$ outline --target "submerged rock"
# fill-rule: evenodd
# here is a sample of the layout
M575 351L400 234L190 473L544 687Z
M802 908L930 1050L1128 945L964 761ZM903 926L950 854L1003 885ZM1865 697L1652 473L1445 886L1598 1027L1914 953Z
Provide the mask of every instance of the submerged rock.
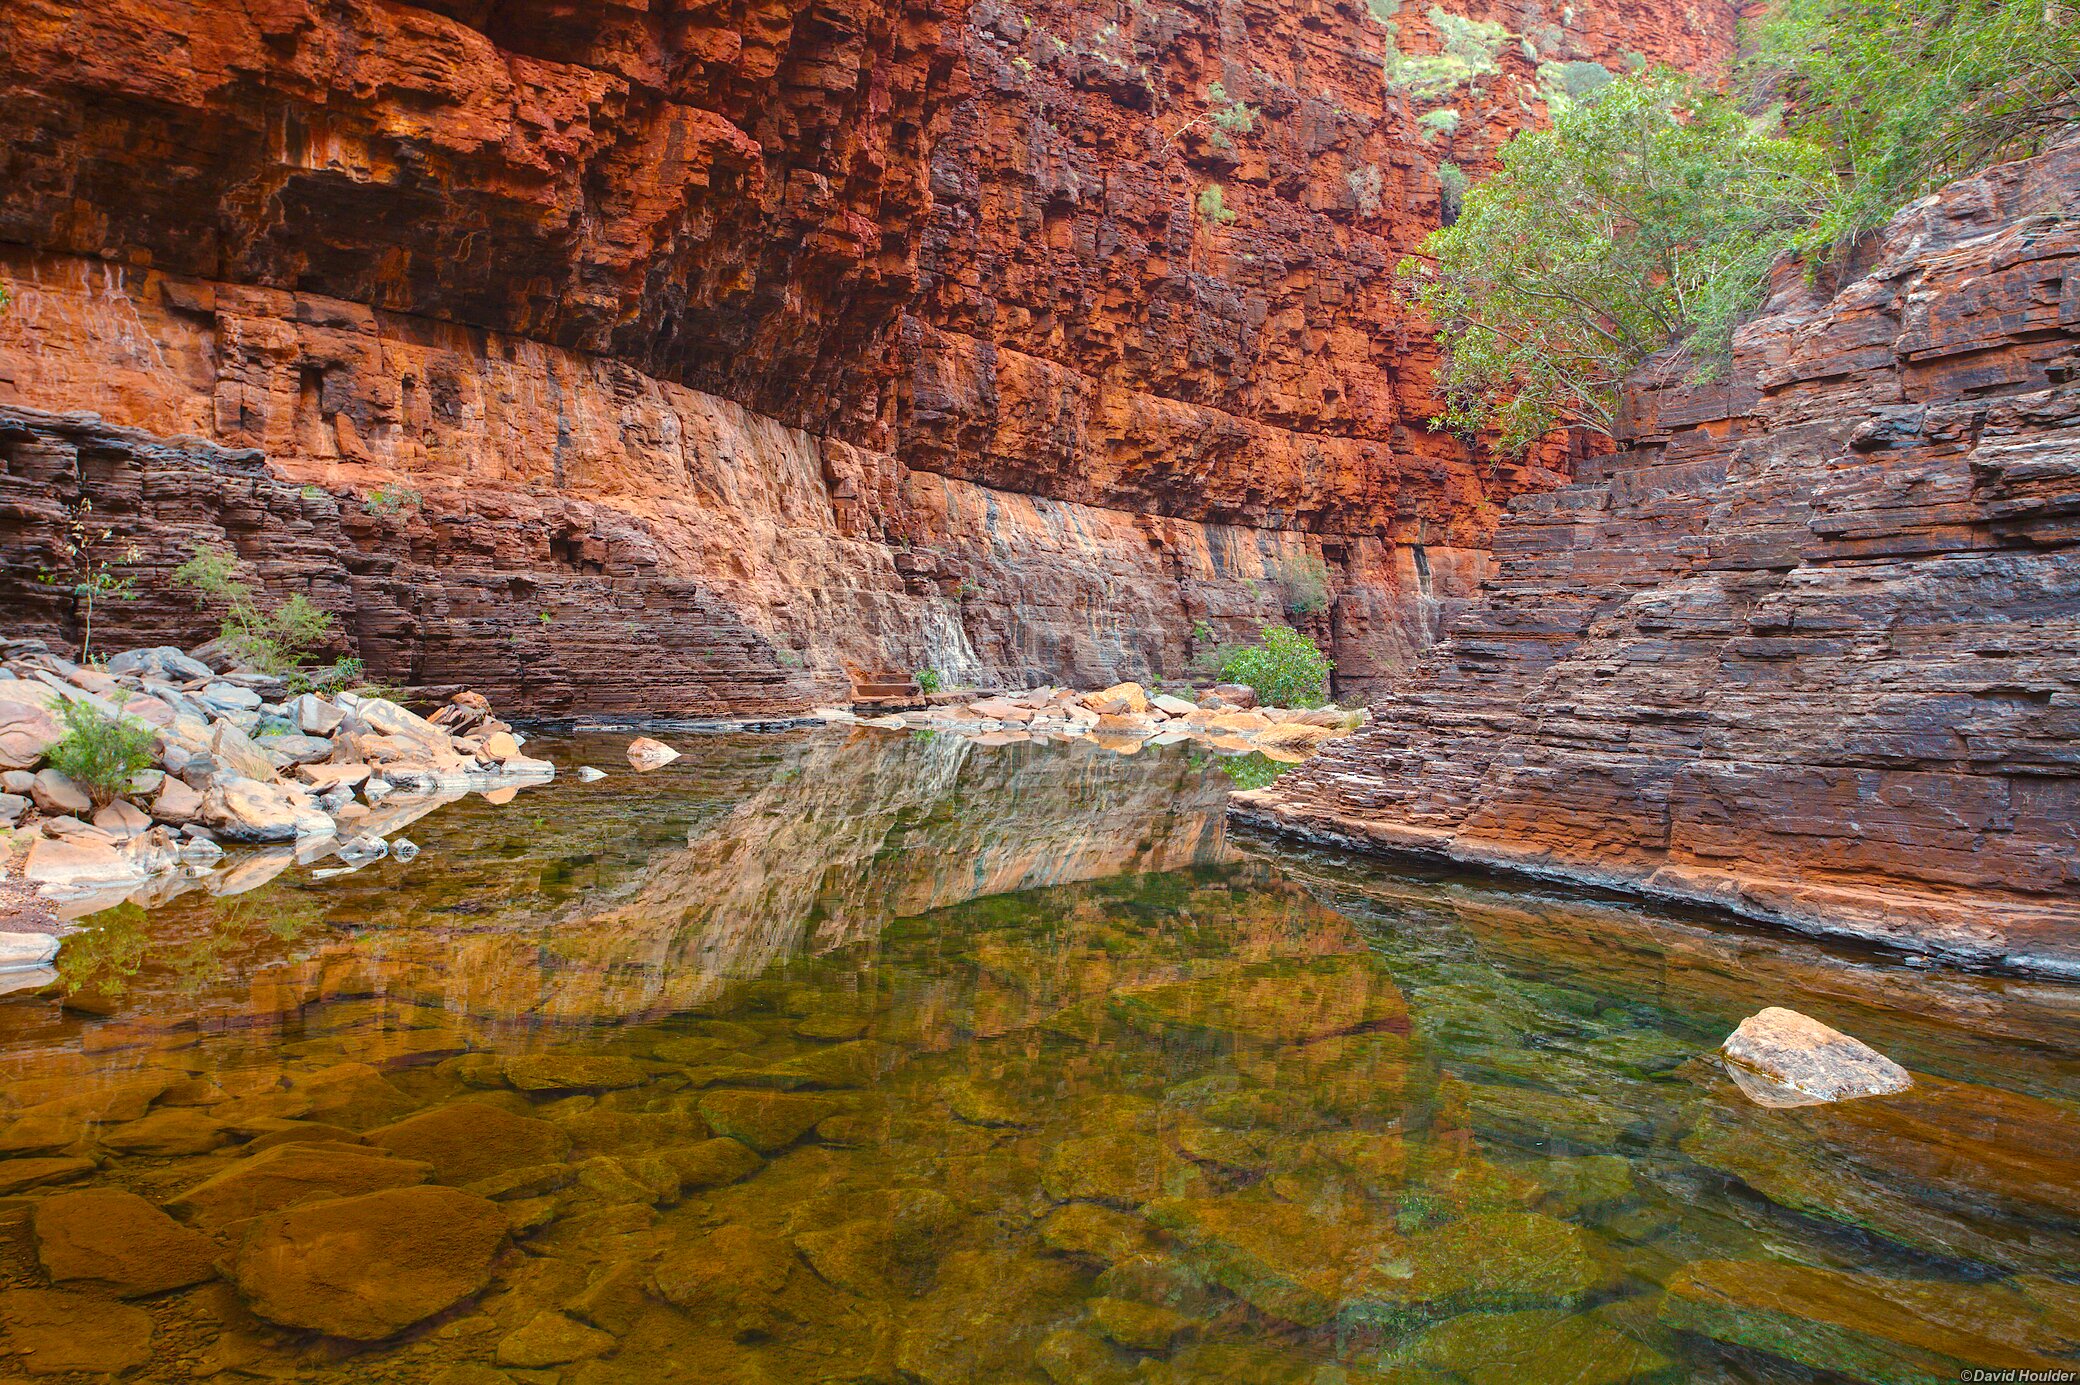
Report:
M475 1182L514 1169L556 1163L570 1154L570 1134L552 1122L516 1114L473 1099L440 1106L366 1133L365 1140L399 1157L429 1164L434 1180L455 1185Z
M1617 1385L1655 1377L1671 1369L1673 1363L1649 1346L1615 1329L1595 1313L1571 1314L1561 1310L1539 1309L1513 1312L1465 1314L1429 1328L1400 1344L1393 1355L1397 1362L1460 1376L1471 1385Z
M299 1203L423 1183L431 1171L426 1163L386 1157L385 1152L335 1144L282 1144L245 1158L180 1194L169 1204L196 1222L207 1225L227 1223Z
M180 1225L153 1204L133 1193L111 1188L96 1188L58 1194L39 1203L31 1217L39 1259L53 1282L97 1281L121 1296L147 1295L200 1282L213 1277L217 1247L208 1237Z
M27 1369L34 1374L87 1373L109 1376L138 1366L149 1360L153 1330L151 1318L141 1309L69 1292L38 1289L13 1289L0 1294L0 1323L5 1323L7 1344L25 1359Z
M295 1208L262 1218L249 1229L232 1265L236 1283L252 1311L271 1322L357 1340L378 1340L448 1308L489 1283L492 1260L506 1235L507 1214L493 1201L442 1185L400 1188Z
M1796 1011L1771 1006L1744 1020L1720 1049L1737 1084L1759 1104L1776 1106L1814 1104L1904 1091L1914 1084L1906 1070L1861 1042Z
M1777 1262L1693 1261L1669 1280L1659 1315L1664 1325L1857 1379L1931 1385L1955 1385L1968 1367L2046 1371L2072 1368L2043 1351L2055 1341L2072 1342L2080 1332L2070 1287L2039 1280L2010 1285L1896 1279ZM2034 1298L2026 1290L2034 1282L2050 1292Z

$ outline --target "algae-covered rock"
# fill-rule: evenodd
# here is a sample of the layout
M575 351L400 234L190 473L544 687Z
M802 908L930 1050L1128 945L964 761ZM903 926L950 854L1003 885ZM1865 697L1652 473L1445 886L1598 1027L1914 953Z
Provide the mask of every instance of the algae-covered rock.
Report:
M1545 1215L1528 1212L1483 1212L1409 1235L1405 1255L1379 1255L1365 1276L1353 1304L1362 1308L1377 1304L1419 1305L1429 1308L1518 1307L1568 1304L1597 1288L1604 1276L1592 1254L1589 1236L1581 1228Z
M634 1059L606 1055L536 1054L507 1059L504 1074L513 1086L524 1091L540 1092L612 1090L639 1086L649 1079L649 1070Z
M1035 1351L1035 1363L1054 1385L1125 1385L1136 1377L1135 1359L1090 1333L1071 1328L1062 1328L1048 1335Z
M2073 1323L2060 1332L2057 1309L2011 1286L1888 1278L1776 1262L1719 1260L1692 1262L1671 1279L1659 1313L1663 1324L1823 1370L1869 1380L1921 1385L1954 1385L1967 1367L2031 1370L2071 1369L2071 1363L2046 1356L2044 1349L2063 1339L2071 1345Z
M486 1286L494 1256L506 1235L507 1219L500 1205L457 1189L420 1185L311 1204L261 1217L247 1231L232 1268L240 1292L254 1312L272 1322L358 1340L377 1340L445 1309Z
M1167 1352L1176 1338L1193 1326L1193 1320L1168 1308L1135 1300L1100 1297L1090 1301L1091 1319L1101 1334L1122 1346L1138 1351Z
M1397 1242L1391 1231L1379 1230L1377 1237L1313 1215L1290 1203L1239 1197L1158 1200L1146 1208L1149 1219L1172 1234L1186 1263L1262 1312L1308 1328L1325 1323L1341 1309L1362 1252L1392 1252Z
M1031 1370L1041 1343L1081 1300L1081 1286L1075 1268L1056 1258L993 1250L951 1252L939 1265L934 1287L904 1312L894 1358L898 1369L926 1385L966 1385L976 1381L1022 1379Z
M1146 1030L1175 1029L1216 1033L1259 1042L1292 1043L1375 1028L1408 1030L1408 1011L1403 997L1388 973L1367 955L1350 954L1306 959L1286 959L1246 964L1192 980L1126 989L1111 997L1112 1012L1130 1025Z
M1726 1099L1699 1119L1680 1147L1700 1163L1734 1176L1775 1203L1800 1212L1867 1229L1919 1249L2011 1268L2055 1272L2070 1268L2080 1256L2080 1181L2071 1177L2072 1151L2080 1146L2080 1113L2065 1103L1925 1076L1906 1092L1823 1105L1774 1110L1752 1106L1722 1085Z
M561 1162L572 1148L569 1134L551 1122L515 1114L481 1102L469 1101L439 1106L366 1133L367 1142L400 1157L429 1164L433 1180L456 1185L472 1183L512 1169Z
M1040 1232L1043 1243L1065 1253L1085 1255L1110 1263L1124 1259L1145 1249L1152 1239L1149 1227L1141 1217L1091 1202L1073 1202L1058 1208L1047 1217Z
M821 1121L841 1109L832 1099L771 1090L719 1089L705 1093L697 1105L700 1114L717 1134L734 1138L761 1153L770 1154L794 1143Z
M699 1239L681 1244L656 1267L653 1283L660 1297L730 1336L769 1330L779 1318L785 1289L796 1262L796 1251L789 1242L741 1224L729 1224Z
M1153 1135L1125 1130L1059 1141L1047 1155L1042 1168L1042 1188L1056 1201L1089 1200L1133 1208L1156 1197L1185 1195L1204 1185L1203 1175Z
M937 1248L959 1223L959 1212L948 1197L932 1189L895 1189L870 1200L882 1204L870 1215L797 1234L793 1244L822 1279L838 1288L860 1295L883 1293L891 1283L906 1279L933 1257Z
M763 1166L763 1160L744 1143L734 1138L719 1137L693 1144L663 1147L655 1153L671 1166L678 1176L682 1189L698 1189L723 1186L746 1178Z
M429 1164L387 1157L381 1152L352 1146L283 1144L238 1161L177 1196L169 1205L201 1225L219 1225L313 1200L343 1197L423 1183L432 1171Z
M499 1340L495 1355L501 1365L525 1369L539 1369L567 1364L612 1350L616 1343L612 1335L581 1323L561 1312L543 1311Z
M1454 1375L1471 1385L1613 1385L1659 1378L1674 1370L1674 1364L1654 1349L1609 1325L1597 1314L1571 1314L1562 1310L1542 1309L1512 1312L1467 1314L1433 1325L1401 1343L1393 1355L1396 1361Z
M110 1188L96 1188L62 1193L37 1203L32 1218L38 1256L52 1282L97 1281L121 1296L147 1295L211 1279L217 1248L208 1237L182 1226L136 1193Z

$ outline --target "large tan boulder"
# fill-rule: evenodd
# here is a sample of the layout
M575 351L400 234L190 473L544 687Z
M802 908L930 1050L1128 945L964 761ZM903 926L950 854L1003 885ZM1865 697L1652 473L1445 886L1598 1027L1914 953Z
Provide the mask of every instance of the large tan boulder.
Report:
M1331 728L1296 722L1288 722L1268 727L1257 733L1255 739L1258 746L1265 748L1310 749L1342 734Z
M229 722L220 722L215 726L210 739L210 751L218 763L249 779L262 782L273 781L277 776L277 765L274 759L251 738Z
M352 1340L377 1341L449 1308L488 1285L493 1260L506 1234L507 1216L499 1204L458 1189L431 1185L394 1189L299 1207L260 1218L247 1232L231 1267L238 1289L255 1314L279 1325L311 1329Z
M1139 683L1124 682L1095 693L1084 695L1082 704L1101 715L1139 714L1147 712L1149 705L1147 695Z
M631 765L638 771L653 770L680 758L680 753L659 741L648 737L637 737L628 747L627 756Z
M16 679L0 683L0 769L31 769L39 764L49 749L65 736L66 730L53 709L58 694L41 684Z
M1906 1091L1914 1082L1906 1070L1861 1042L1801 1013L1780 1007L1769 1007L1744 1020L1722 1044L1721 1053L1738 1085L1760 1104L1778 1106L1824 1103Z
M1167 694L1157 694L1149 699L1151 706L1169 716L1180 717L1187 716L1197 710L1196 704L1183 698Z
M152 803L152 816L159 821L180 825L192 823L202 810L203 795L180 779L169 775L163 780L159 791Z
M337 829L332 819L315 805L308 792L292 785L263 783L250 779L240 779L214 785L205 793L198 816L201 822L228 840L247 843L292 841L302 837L334 836Z
M141 883L146 875L138 863L108 841L82 836L65 838L42 838L34 842L22 867L23 878L39 885L69 888Z

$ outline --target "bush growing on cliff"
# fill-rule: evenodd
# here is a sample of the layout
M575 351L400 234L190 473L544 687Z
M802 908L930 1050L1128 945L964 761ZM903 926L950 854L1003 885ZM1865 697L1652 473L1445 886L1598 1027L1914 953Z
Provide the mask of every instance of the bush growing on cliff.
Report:
M200 599L222 601L227 612L220 634L238 659L261 671L283 677L297 674L333 633L333 618L298 592L279 605L265 608L247 580L237 557L224 549L199 548L171 574L173 585L195 591ZM347 682L360 671L359 661L343 661L318 680L335 684Z
M57 710L68 731L45 755L49 765L85 789L96 804L105 804L128 788L136 775L154 764L155 733L151 727L134 718L107 714L88 702L67 700Z
M1706 357L1719 354L1736 318L1758 302L1765 274L1787 238L1826 207L1833 180L1813 145L1763 134L1733 105L1666 71L1610 83L1591 98L1559 109L1550 130L1520 133L1502 149L1500 171L1464 196L1457 220L1425 240L1428 267L1405 259L1400 271L1437 325L1448 357L1441 381L1447 409L1438 422L1464 434L1499 433L1501 449L1518 452L1565 420L1608 434L1614 428L1618 386L1642 360L1688 334Z
M1260 643L1227 652L1220 669L1221 679L1250 686L1263 706L1312 707L1323 704L1333 663L1307 636L1289 626L1274 623L1262 626Z
M1446 409L1435 423L1518 452L1563 423L1610 433L1622 380L1646 358L1681 343L1670 364L1700 377L1717 373L1737 322L1759 305L1770 265L1789 251L1819 264L1914 198L1991 162L2035 152L2080 119L2080 2L2064 0L1780 0L1755 30L1733 94L1719 94L1668 70L1630 74L1553 103L1550 130L1521 132L1502 148L1498 173L1465 194L1459 218L1424 242L1427 265L1405 259L1401 272L1439 327Z

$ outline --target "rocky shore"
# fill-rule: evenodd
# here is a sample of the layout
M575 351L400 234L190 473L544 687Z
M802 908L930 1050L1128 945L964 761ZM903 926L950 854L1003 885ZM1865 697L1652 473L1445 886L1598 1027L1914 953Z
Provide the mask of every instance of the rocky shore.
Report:
M72 662L35 640L0 644L0 877L31 885L59 919L77 917L127 898L157 902L196 887L227 895L255 887L295 862L352 870L389 854L417 854L401 829L464 792L512 790L553 779L555 766L522 752L523 735L495 717L483 697L463 691L428 719L370 691L296 692L288 679L241 665L216 646L187 653L171 646L127 651L98 664ZM110 786L83 785L51 762L68 735L67 707L82 707L149 736L149 764ZM17 944L0 946L0 969L42 966L55 951L54 942L21 935ZM262 848L227 862L227 845ZM25 905L11 927L37 926Z
M1286 708L1259 705L1256 693L1244 684L1219 684L1185 697L1126 682L1092 693L1052 687L1016 692L979 693L968 689L930 695L922 708L866 716L841 708L818 708L812 715L828 723L860 725L884 730L960 734L986 746L1031 741L1082 739L1112 753L1134 754L1143 747L1195 741L1220 754L1258 753L1276 761L1299 764L1325 743L1353 732L1369 721L1369 712L1334 707Z

